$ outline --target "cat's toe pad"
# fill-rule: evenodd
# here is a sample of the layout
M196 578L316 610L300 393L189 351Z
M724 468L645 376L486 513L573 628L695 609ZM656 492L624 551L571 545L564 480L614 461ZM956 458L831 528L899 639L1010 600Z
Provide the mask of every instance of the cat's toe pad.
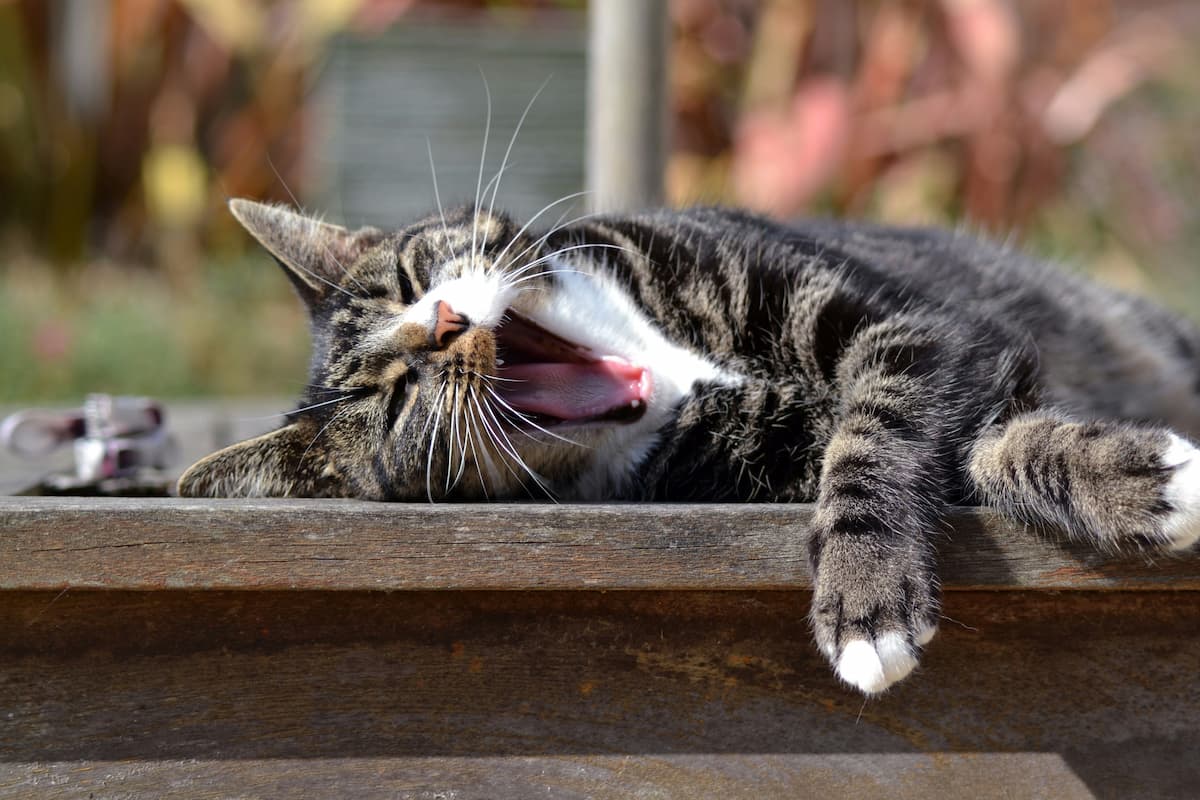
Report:
M1172 473L1164 492L1165 497L1173 509L1164 524L1163 529L1167 547L1173 550L1184 550L1193 546L1200 538L1200 451L1182 437L1170 433L1170 444L1162 456L1163 463Z
M863 639L852 640L844 646L835 667L838 677L867 694L878 694L908 675L916 667L917 661L914 651L903 634L893 632L883 634L875 639L873 643ZM932 628L923 633L927 642L932 636Z

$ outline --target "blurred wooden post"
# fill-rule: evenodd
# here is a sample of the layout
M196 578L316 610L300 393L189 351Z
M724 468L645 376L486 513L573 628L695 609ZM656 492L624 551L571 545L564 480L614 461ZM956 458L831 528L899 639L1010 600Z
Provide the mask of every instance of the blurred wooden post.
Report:
M662 202L668 104L666 83L668 35L666 0L594 0L589 5L589 45L587 178L592 210L613 211L653 206Z
M61 0L52 8L55 26L52 58L65 92L66 103L75 121L84 123L91 127L106 110L109 84L107 50L112 11L108 3L97 3L90 0Z

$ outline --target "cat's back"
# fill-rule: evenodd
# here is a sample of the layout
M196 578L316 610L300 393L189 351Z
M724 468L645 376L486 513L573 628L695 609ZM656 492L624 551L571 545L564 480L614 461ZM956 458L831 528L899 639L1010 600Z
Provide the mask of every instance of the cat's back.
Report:
M660 210L607 221L637 242L640 248L661 264L677 262L680 251L686 253L689 269L705 272L733 266L750 274L751 279L771 281L776 275L794 280L822 273L836 275L877 296L899 295L907 305L924 302L967 309L972 316L994 314L1035 324L1041 315L1058 313L1058 306L1072 307L1077 299L1103 296L1111 292L1013 249L958 230L929 227L903 227L829 218L813 218L778 222L744 211L721 207L695 207L676 211Z
M805 219L780 223L734 209L701 207L678 211L661 211L629 218L628 232L661 261L675 261L672 277L680 273L679 254L684 252L690 271L728 283L748 282L750 295L782 297L794 286L831 287L869 299L881 309L918 308L943 316L949 329L982 321L1005 335L1026 339L1037 349L1039 381L1046 399L1086 416L1166 421L1194 435L1199 434L1200 337L1194 325L1151 301L1097 283L1009 246L960 230L925 227L902 227L832 219Z
M1146 298L1116 290L1007 246L957 230L893 227L819 220L794 223L797 231L900 278L923 294L975 316L996 320L1031 339L1039 354L1039 377L1047 400L1086 416L1168 422L1195 435L1200 433L1200 369L1200 333L1189 321Z

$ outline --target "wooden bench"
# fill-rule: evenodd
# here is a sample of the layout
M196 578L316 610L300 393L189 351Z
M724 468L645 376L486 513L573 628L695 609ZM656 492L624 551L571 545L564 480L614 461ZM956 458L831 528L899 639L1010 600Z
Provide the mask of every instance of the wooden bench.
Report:
M1085 549L1056 544L974 509L956 513L940 545L946 617L918 672L885 696L869 701L839 685L809 640L804 543L811 507L778 505L706 506L400 505L323 501L226 501L0 498L0 798L179 797L526 798L739 797L1191 797L1200 785L1200 560L1165 558L1107 562Z

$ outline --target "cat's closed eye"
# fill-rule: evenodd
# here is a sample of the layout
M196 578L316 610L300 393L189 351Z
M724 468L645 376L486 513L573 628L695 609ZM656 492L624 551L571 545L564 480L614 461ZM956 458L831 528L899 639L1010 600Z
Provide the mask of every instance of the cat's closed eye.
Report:
M394 427L399 418L406 400L417 381L417 373L411 368L407 370L387 387L386 426L389 430Z

